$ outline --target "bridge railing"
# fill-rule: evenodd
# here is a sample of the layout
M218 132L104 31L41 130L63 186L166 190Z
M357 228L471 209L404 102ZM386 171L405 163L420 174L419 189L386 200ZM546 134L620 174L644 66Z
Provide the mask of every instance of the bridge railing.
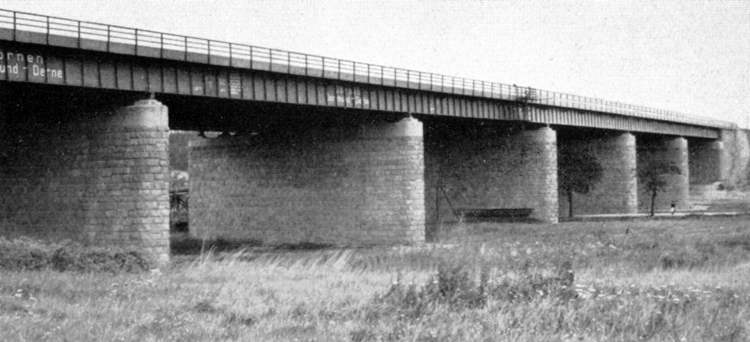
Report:
M526 87L462 78L333 58L259 47L104 24L73 20L0 9L0 39L134 55L244 68L346 81L495 99L515 102L525 105L541 105L610 113L704 126L726 128L735 127L733 123L642 106Z

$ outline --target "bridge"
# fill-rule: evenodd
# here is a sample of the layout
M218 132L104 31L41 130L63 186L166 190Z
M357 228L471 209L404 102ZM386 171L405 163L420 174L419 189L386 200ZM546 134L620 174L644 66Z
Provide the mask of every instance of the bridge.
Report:
M658 197L660 209L675 202L680 209L688 209L688 185L720 181L726 176L724 140L736 126L731 123L646 107L519 86L454 77L253 46L89 22L0 10L0 112L3 154L0 176L0 232L78 239L85 242L141 246L163 260L168 253L169 213L169 129L225 132L219 137L192 140L190 156L190 230L196 237L251 238L268 242L326 242L343 244L418 243L432 236L443 222L455 220L457 209L528 208L536 221L557 222L569 204L558 188L558 151L585 151L595 156L604 169L603 181L590 194L574 199L580 213L633 213L645 208L648 197L635 174L656 161L668 161L680 168L680 174L668 176L670 187Z

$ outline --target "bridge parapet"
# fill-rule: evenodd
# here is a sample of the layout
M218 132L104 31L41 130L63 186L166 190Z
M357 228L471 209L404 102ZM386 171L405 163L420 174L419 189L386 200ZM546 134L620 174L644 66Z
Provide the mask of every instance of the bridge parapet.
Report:
M676 112L569 94L499 83L448 76L439 74L416 71L280 50L132 28L59 18L0 9L0 40L46 45L212 65L256 70L358 83L477 97L516 102L522 105L557 107L622 115L660 121L673 122L692 125L728 129L736 127L733 123L688 115Z

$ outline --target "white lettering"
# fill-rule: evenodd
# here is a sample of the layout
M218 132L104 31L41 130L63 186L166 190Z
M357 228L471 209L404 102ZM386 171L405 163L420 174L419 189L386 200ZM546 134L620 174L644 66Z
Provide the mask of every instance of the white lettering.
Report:
M6 52L0 51L0 61L6 58L9 60L15 59L20 62L37 63L41 64L44 63L44 58L42 55L26 54L15 52Z
M338 89L332 93L326 93L328 102L334 102L350 104L357 105L369 105L370 103L369 99L362 97L360 92L358 91L353 92L349 90L344 90Z
M27 66L31 68L31 72L33 76L58 78L63 79L63 69L54 69L44 68L44 57L41 55L31 54L27 54L16 52L4 52L0 51L0 60L7 60L7 63L0 64L0 73L19 74L20 68L27 69ZM16 63L12 65L9 63L15 63Z
M37 65L33 65L32 70L33 75L35 76L39 76L44 77L45 75L45 69L41 68Z

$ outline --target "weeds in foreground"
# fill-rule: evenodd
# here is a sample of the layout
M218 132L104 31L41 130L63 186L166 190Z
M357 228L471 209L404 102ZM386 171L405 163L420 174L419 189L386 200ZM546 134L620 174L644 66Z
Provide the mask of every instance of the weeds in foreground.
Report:
M624 288L594 284L586 285L573 283L574 275L566 268L558 269L558 276L545 276L541 274L525 274L519 277L505 275L493 280L487 270L470 264L439 267L436 275L424 284L404 283L399 279L384 294L376 296L365 315L367 326L352 332L351 341L443 341L450 340L461 341L491 339L508 340L560 340L629 341L644 340L667 341L745 341L749 337L747 320L750 316L746 309L750 301L750 293L720 288L686 288L674 286L648 287L631 286ZM444 317L473 317L482 328L474 331L463 323L448 323L453 329L444 329Z
M566 224L546 226L489 227L478 239L417 247L280 251L266 248L261 252L249 248L228 253L209 248L203 255L158 271L134 273L120 272L58 272L49 267L33 270L0 272L0 340L62 341L366 341L747 341L750 324L750 288L745 280L750 278L749 232L745 221L714 220L648 223Z
M87 246L68 240L57 243L48 243L28 238L22 238L10 240L0 236L0 270L12 271L31 270L43 270L50 269L58 271L97 272L140 272L151 269L154 265L141 252L133 248L91 246Z

